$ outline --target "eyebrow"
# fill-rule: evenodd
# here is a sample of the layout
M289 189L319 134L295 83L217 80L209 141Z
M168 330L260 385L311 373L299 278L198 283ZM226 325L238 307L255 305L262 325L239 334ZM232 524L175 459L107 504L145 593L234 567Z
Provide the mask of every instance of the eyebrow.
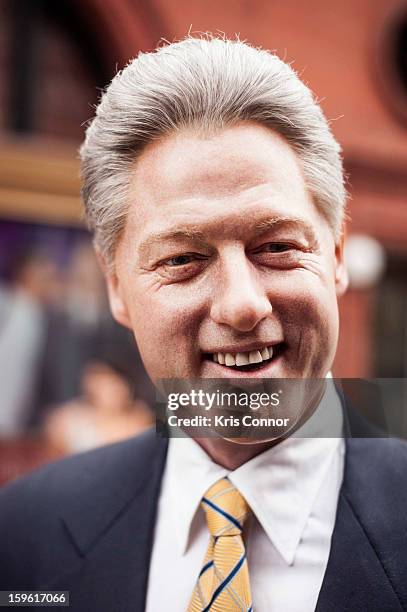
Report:
M138 250L141 255L150 249L155 245L159 245L165 242L174 241L191 240L195 242L203 244L207 242L207 233L203 231L202 226L188 225L188 226L171 230L167 230L153 234L148 237L139 245ZM250 232L253 236L263 234L268 231L278 229L285 226L290 226L301 230L308 241L311 245L319 244L313 227L310 223L301 218L289 216L285 217L279 216L277 217L269 217L258 221L250 226ZM206 228L212 228L215 224L210 222ZM223 222L217 220L216 227Z
M302 218L289 216L285 217L279 216L261 220L254 225L255 231L254 233L259 234L275 229L286 226L291 226L292 228L302 230L307 240L312 244L318 244L318 240L314 228L312 224Z

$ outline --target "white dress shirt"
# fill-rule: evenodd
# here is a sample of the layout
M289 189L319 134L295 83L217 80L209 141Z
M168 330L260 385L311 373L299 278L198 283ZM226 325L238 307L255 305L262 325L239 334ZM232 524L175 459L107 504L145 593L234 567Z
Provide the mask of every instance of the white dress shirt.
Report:
M169 442L168 454L159 501L148 583L146 612L182 612L186 610L202 566L209 538L204 512L200 505L201 499L209 487L226 475L243 495L250 506L254 515L249 522L245 538L254 612L306 612L315 610L328 559L344 465L344 442L342 436L343 419L341 405L332 381L328 381L327 391L314 414L297 435L264 452L232 471L216 464L192 438L172 438ZM337 432L335 438L323 437L325 432Z

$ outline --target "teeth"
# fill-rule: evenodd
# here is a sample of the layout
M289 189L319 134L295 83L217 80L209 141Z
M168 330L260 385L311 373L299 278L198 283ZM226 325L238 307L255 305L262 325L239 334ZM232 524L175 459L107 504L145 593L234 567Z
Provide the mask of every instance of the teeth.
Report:
M226 353L225 358L225 365L228 366L232 366L236 365L235 358L231 353Z
M256 364L272 358L273 354L273 347L269 346L259 350L244 353L240 352L236 354L226 353L213 353L213 360L217 363L228 366L245 366L251 364Z
M251 351L249 355L249 363L252 364L261 363L263 360L260 351L256 350L258 351Z
M238 353L236 356L236 366L241 366L250 364L249 363L249 359L247 353Z

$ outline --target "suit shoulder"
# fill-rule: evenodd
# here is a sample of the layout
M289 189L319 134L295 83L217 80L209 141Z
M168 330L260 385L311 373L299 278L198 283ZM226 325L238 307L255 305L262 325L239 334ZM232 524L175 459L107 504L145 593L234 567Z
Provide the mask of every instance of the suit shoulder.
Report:
M389 486L400 485L402 491L407 489L407 483L405 477L407 466L407 441L395 438L376 438L356 438L347 440L347 449L349 457L349 465L348 476L366 481L366 477L370 482L373 478L377 484L381 483L385 487L387 482Z
M407 516L405 510L407 506L407 442L398 439L382 438L354 439L348 440L344 479L343 492L361 523L378 550L383 549L387 550L390 555L399 550L398 558L403 558L403 565L407 567Z
M138 437L58 461L48 465L4 487L0 492L0 589L39 588L76 563L82 554L70 535L65 519L67 515L77 525L102 531L109 517L109 508L121 507L135 495L153 469L159 469L165 457L165 441L156 437L154 431L148 431Z
M37 519L42 522L52 514L62 509L73 499L108 483L112 480L117 484L126 482L130 475L137 482L137 475L142 473L146 460L154 453L157 441L153 430L149 430L139 436L117 443L61 459L46 465L35 471L4 486L0 491L0 534L4 526L5 520L9 524L18 517L22 508L26 509L25 515L31 522Z

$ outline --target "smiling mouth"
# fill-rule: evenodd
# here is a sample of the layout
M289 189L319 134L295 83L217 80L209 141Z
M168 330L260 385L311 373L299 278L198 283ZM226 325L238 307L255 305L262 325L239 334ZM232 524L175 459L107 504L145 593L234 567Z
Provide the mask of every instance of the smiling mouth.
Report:
M285 343L281 343L251 351L243 352L227 352L205 353L203 358L214 362L230 370L247 372L260 370L266 368L269 364L277 359L284 351L286 347Z

